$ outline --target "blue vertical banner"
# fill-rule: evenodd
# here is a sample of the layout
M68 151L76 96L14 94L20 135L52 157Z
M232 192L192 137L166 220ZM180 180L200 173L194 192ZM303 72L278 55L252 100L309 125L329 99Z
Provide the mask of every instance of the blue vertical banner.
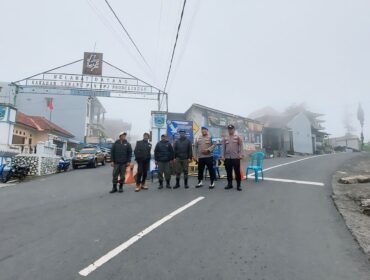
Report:
M180 130L184 129L186 133L187 138L193 143L194 134L193 133L193 121L184 121L168 120L167 123L167 131L168 139L172 144L180 137L179 132Z

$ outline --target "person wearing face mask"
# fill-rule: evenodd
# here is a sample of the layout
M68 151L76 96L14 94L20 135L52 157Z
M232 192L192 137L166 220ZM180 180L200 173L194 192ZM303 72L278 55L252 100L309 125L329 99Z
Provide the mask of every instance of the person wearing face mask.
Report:
M191 162L192 158L192 144L190 140L186 137L186 131L182 129L180 131L179 129L180 138L174 142L175 163L176 179L176 184L173 188L179 188L180 186L180 181L181 173L185 174L184 175L184 186L186 189L189 188L188 183L188 171L189 163Z

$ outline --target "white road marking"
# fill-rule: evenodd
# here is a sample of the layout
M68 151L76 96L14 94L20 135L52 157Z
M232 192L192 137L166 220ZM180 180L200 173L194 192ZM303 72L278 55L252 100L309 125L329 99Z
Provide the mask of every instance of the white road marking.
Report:
M264 172L269 170L274 169L279 167L288 165L292 164L306 160L319 157L331 155L329 154L323 154L325 155L320 155L308 157L293 161L287 163L281 164L274 166L263 169Z
M264 180L269 181L284 182L288 183L292 183L308 185L325 186L325 184L320 182L305 181L295 180L287 179L283 179L273 178L265 177Z
M149 233L164 223L168 221L188 208L194 205L200 201L204 199L204 197L199 197L194 200L174 211L168 215L164 217L139 233L132 237L128 240L109 252L105 255L79 272L80 276L87 276L101 266L128 248Z

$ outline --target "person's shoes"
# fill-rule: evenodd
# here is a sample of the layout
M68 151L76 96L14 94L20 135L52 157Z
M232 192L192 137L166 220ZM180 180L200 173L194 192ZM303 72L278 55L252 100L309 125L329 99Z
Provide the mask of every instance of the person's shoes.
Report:
M148 190L148 186L144 183L143 184L142 182L141 187L143 190Z
M180 187L180 179L176 179L176 185L172 188L176 189Z
M231 185L227 185L224 189L226 190L231 189L234 187Z
M184 185L185 189L188 189L189 188L188 184L188 180L186 177L184 180Z
M202 179L201 182L200 180L196 186L196 188L199 188L203 186L203 184Z
M237 189L237 191L242 191L242 190L241 186L238 186Z
M139 192L141 189L141 184L136 184L135 192Z
M159 182L159 186L158 189L163 189L163 182Z
M166 188L171 189L172 188L170 184L170 181L166 181Z
M213 189L215 187L215 183L214 182L210 182L212 183L210 184L209 189Z
M108 193L116 193L117 191L117 184L113 184L112 190Z
M119 192L122 193L123 191L123 184L119 184Z

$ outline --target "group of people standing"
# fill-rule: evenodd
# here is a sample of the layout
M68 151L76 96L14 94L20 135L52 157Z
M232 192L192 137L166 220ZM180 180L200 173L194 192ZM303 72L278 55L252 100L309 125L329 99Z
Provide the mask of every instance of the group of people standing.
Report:
M201 134L195 142L194 147L194 154L192 142L187 138L185 130L178 131L180 136L173 145L168 141L167 135L161 135L161 139L155 147L154 152L155 163L158 168L158 178L159 184L158 189L162 189L166 182L166 188L171 188L171 164L173 164L176 176L176 184L172 187L176 189L180 187L181 174L183 174L184 184L185 189L189 188L188 179L189 163L193 160L198 161L198 184L194 187L199 188L203 187L203 177L206 166L210 174L210 189L214 189L216 176L214 168L214 152L216 145L212 140L207 127L203 126L201 129ZM237 190L241 191L240 161L244 158L242 137L235 134L235 127L232 125L228 125L228 136L224 137L222 143L222 154L221 158L224 162L227 175L227 184L225 189L233 189L233 171L234 169L237 186ZM119 139L113 144L111 153L113 172L113 187L110 193L122 192L125 179L125 170L132 157L132 147L126 138L127 134L123 132L119 135ZM134 153L135 159L138 165L138 169L136 177L136 186L135 191L138 192L142 189L147 190L146 181L147 172L150 164L152 144L149 141L149 133L144 133L143 140L137 141ZM119 183L119 189L116 188Z

